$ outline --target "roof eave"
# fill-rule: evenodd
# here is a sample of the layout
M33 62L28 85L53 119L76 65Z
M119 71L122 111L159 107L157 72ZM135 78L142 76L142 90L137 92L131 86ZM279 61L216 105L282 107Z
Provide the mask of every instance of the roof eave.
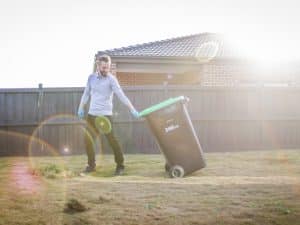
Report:
M193 64L197 64L200 62L199 61L196 57L186 56L114 56L112 55L111 57L113 62L117 63L122 62L122 63L126 62L137 63L176 63Z

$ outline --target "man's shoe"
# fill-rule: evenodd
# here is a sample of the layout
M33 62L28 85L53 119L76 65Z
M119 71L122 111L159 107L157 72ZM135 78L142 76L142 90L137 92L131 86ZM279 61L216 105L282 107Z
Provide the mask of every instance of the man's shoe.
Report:
M95 166L87 166L83 172L86 173L88 173L96 171Z
M116 176L120 176L124 174L124 169L126 168L122 165L123 166L117 166L114 174Z

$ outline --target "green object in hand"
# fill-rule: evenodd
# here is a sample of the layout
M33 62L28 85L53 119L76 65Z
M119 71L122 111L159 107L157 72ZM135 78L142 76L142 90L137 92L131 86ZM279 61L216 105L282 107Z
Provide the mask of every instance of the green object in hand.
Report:
M107 117L103 116L98 116L95 120L95 124L96 128L101 132L99 133L107 134L111 132L112 127L110 121Z

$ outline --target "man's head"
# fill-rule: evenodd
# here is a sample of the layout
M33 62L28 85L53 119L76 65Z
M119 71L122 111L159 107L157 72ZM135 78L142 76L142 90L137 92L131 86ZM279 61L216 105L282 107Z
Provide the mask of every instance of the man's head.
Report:
M109 73L111 64L111 60L110 56L106 55L99 55L101 56L96 56L96 65L97 71L103 75L104 76L105 76Z

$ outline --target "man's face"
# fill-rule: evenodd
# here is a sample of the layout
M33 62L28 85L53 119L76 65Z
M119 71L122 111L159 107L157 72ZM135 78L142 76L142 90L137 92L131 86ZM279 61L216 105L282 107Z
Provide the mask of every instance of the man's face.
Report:
M110 70L110 63L102 61L97 61L96 63L97 67L97 71L99 72L104 76L106 76Z

